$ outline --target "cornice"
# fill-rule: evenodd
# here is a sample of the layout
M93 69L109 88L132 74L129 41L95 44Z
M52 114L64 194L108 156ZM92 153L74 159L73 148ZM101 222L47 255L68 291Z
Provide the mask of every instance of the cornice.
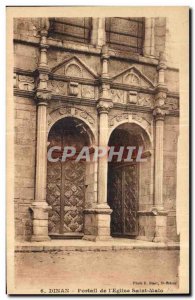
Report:
M35 92L33 91L31 91L21 90L14 88L14 96L25 97L29 98L33 98L33 100L35 96Z
M75 77L62 76L50 73L49 75L49 79L52 80L57 80L67 82L73 81L83 84L87 84L95 86L98 86L99 84L99 79L94 79L96 80L91 79Z
M14 73L21 75L24 75L34 77L35 75L36 70L27 70L20 68L14 67Z
M130 91L134 91L141 92L149 94L155 94L155 88L147 88L136 86L129 85L120 83L111 83L110 89L111 88L123 90Z
M178 92L172 92L168 91L167 94L167 98L171 97L174 98L178 98L179 100L180 97Z
M63 41L55 39L52 39L50 36L47 40L48 44L49 47L54 49L63 50L70 52L84 53L93 55L97 56L101 56L101 47L92 45L90 44L85 44L77 43L69 41ZM111 59L122 60L124 60L130 62L136 62L136 63L149 65L156 66L158 65L158 59L154 57L146 57L135 53L131 53L127 51L122 51L110 48L109 49L109 54ZM40 43L40 37L35 37L18 34L14 34L14 42L18 42L19 43L33 45L37 47L39 47Z
M87 106L96 107L97 103L97 100L91 99L86 99L73 97L58 95L53 95L52 93L51 100L52 101L63 101L67 103L68 104L74 104Z
M152 113L152 109L149 107L140 106L131 104L126 104L114 103L113 108L114 109L122 111L133 111L137 112Z
M96 107L97 103L97 100L91 99L87 99L57 95L51 94L51 100L50 98L49 102L56 101L61 101L66 103L67 104L88 106L92 107ZM148 113L152 114L153 109L149 107L140 106L129 104L127 104L113 103L113 109L125 112L126 111L131 112L129 111L137 112ZM14 96L25 97L33 99L35 98L35 92L33 91L28 91L16 89L14 89ZM170 110L172 111L167 111L167 113L165 117L168 116L179 117L180 115L179 110Z

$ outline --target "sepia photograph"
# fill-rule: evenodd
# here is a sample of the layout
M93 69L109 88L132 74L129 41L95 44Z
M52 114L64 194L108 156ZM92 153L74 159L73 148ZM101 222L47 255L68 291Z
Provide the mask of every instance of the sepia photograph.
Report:
M7 246L7 293L11 295L17 294L36 295L132 295L189 294L189 169L187 153L189 144L189 87L189 7L59 7L7 7L7 147L8 151L7 166Z

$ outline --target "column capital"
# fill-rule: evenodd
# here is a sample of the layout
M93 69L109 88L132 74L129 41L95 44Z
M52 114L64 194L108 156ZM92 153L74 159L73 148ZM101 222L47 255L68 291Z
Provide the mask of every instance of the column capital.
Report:
M49 100L51 99L51 91L45 90L37 89L36 93L36 97L37 105L47 105Z
M98 113L100 114L104 113L108 114L109 110L113 107L113 103L112 100L104 99L99 99L97 106Z
M167 113L167 112L164 108L160 107L155 107L153 111L153 116L154 116L156 121L159 120L160 120L164 121L165 117L165 116Z

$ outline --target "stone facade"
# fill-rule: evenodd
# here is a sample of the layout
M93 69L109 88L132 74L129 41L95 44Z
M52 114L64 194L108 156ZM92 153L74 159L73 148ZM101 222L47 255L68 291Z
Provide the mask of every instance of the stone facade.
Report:
M88 135L88 145L92 147L96 145L107 146L111 138L120 130L129 134L130 140L134 139L137 145L143 145L147 161L137 166L138 170L136 179L138 183L136 198L136 233L133 238L157 242L162 241L178 241L176 222L177 142L179 131L179 71L169 60L170 47L169 43L171 32L166 18L141 18L144 25L141 53L119 46L115 47L108 42L108 33L106 29L106 22L104 18L90 18L89 27L89 35L83 37L82 42L62 34L56 34L53 20L42 18L17 18L14 23L14 90L15 112L15 230L16 239L22 241L28 240L43 241L51 238L48 229L50 221L57 222L51 213L52 209L48 199L50 191L48 185L53 185L56 194L56 179L49 183L47 157L48 137L52 129L63 120L78 120ZM82 238L89 240L106 240L112 238L111 225L113 221L113 209L108 200L108 177L109 167L107 161L102 158L98 162L86 163L86 168L84 188ZM77 32L78 24L73 30L73 37ZM71 221L75 223L73 215ZM64 206L65 216L67 212Z

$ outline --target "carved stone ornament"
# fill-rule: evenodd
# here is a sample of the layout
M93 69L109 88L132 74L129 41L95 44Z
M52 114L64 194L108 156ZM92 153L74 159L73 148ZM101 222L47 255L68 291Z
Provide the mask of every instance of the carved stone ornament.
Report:
M59 64L54 67L51 71L54 74L62 76L83 78L90 79L95 79L97 78L97 74L84 63L81 59L76 56L72 56L74 57L69 57L65 59Z
M23 75L18 75L18 81L16 78L16 87L17 87L21 90L29 91L33 91L35 87L35 82L34 78L29 76Z
M48 116L48 124L51 125L51 124L56 122L57 120L63 116L74 116L82 119L87 121L90 125L94 125L95 121L93 117L86 111L82 109L73 107L71 106L62 106L64 107L59 107L59 108L51 112Z
M156 106L160 106L161 107L165 105L166 97L166 92L162 91L161 91L157 93L155 97L155 104Z
M164 109L159 107L156 107L153 111L153 116L154 116L156 120L164 120L165 116L167 113L168 112Z
M134 114L128 113L120 113L120 114L113 116L109 119L109 127L112 127L118 123L125 122L129 123L133 121L134 120L139 123L141 127L145 129L151 134L152 124L151 120L145 116L140 116L139 114L133 113Z
M107 115L109 111L113 106L113 105L112 101L110 101L100 100L97 105L97 109L100 114L103 113L107 113Z
M137 92L135 91L129 91L128 98L128 102L132 104L137 104Z
M51 92L46 90L41 90L43 91L38 90L36 93L36 99L40 102L46 102L50 100L51 98Z
M118 83L140 87L154 88L154 85L148 77L144 74L136 67L134 66L132 66L127 69L123 71L116 75L112 78L113 82L114 83Z
M120 103L124 104L125 103L124 99L125 101L124 97L125 91L116 89L111 89L111 95L113 102Z
M83 98L94 99L95 97L95 91L94 86L86 85L82 85L82 96Z
M66 96L67 94L67 82L55 80L50 80L48 83L48 87L52 92L53 94L62 95Z
M178 110L179 108L179 100L178 98L168 97L167 99L166 97L165 105L167 106L168 110Z
M77 82L69 82L68 90L68 94L71 96L77 96L79 91L78 89L79 85Z
M138 103L136 103L140 106L142 106L153 107L154 103L154 99L152 95L148 94L139 94L138 97Z

